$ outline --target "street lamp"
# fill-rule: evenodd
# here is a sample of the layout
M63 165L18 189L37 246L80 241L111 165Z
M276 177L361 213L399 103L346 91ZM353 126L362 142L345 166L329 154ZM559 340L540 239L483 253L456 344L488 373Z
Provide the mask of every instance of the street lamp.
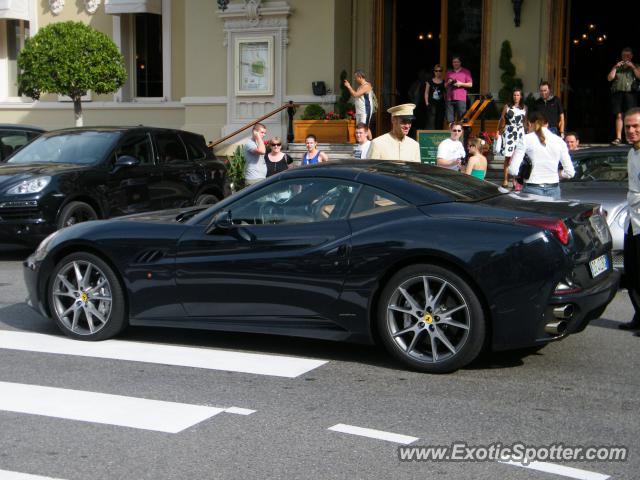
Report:
M219 10L223 11L226 10L229 3L229 0L217 0L217 2Z
M525 0L512 0L514 15L514 23L516 27L520 27L521 11L522 5L524 1Z

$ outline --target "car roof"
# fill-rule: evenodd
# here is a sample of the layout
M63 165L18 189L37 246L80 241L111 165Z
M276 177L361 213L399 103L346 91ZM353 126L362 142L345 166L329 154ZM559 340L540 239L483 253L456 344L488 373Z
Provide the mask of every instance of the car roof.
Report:
M7 130L24 131L28 131L32 132L41 133L45 132L46 130L39 127L30 125L8 124L0 124L0 130Z
M52 136L60 134L86 131L89 132L107 132L124 133L137 130L157 132L177 132L195 135L202 135L184 130L171 128L157 127L138 125L136 126L96 126L72 127L49 131L47 134Z
M572 151L570 153L572 157L579 158L585 156L599 155L606 154L618 154L621 156L626 156L631 148L631 145L622 145L620 146L615 146L593 147L582 148L578 150Z

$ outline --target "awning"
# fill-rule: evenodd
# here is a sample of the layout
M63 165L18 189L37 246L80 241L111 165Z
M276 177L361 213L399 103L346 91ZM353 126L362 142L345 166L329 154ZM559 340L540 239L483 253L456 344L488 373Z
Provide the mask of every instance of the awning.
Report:
M105 13L110 14L146 13L158 14L162 14L162 0L105 0Z
M28 4L28 0L0 0L0 19L7 19L30 20Z

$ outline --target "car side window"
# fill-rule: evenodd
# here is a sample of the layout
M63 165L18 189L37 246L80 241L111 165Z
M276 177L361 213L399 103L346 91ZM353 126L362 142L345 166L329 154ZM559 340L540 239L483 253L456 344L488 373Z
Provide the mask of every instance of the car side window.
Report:
M408 206L408 203L389 193L369 186L364 186L359 194L349 218L355 218L375 214Z
M344 180L334 179L311 178L309 179L295 179L271 184L232 204L228 207L233 223L237 225L250 224L254 225L269 224L294 224L318 222L345 219L359 189L359 185Z
M161 133L155 135L155 138L159 154L160 164L183 163L187 163L187 153L183 144L180 138L177 134L169 133Z
M603 155L594 156L580 159L577 166L575 178L579 181L609 181L622 182L627 181L628 174L627 169L627 156L616 154L601 154Z
M202 160L206 158L206 145L204 144L204 140L197 137L193 135L186 134L182 134L181 137L184 142L186 146L189 157L192 160Z
M153 158L150 140L147 134L136 134L125 139L116 152L116 156L118 157L126 155L131 156L139 160L140 165L153 165Z
M31 140L27 134L27 133L11 131L0 131L0 162L4 161L7 158L14 152L18 150Z

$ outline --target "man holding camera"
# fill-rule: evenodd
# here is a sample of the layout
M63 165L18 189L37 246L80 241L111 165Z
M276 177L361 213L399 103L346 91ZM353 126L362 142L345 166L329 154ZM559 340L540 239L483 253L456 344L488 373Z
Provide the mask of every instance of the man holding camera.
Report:
M615 117L615 129L616 137L610 144L617 145L621 144L622 135L623 117L624 112L636 106L636 93L634 90L634 84L636 84L636 79L640 79L640 68L632 62L633 54L630 47L624 47L621 53L621 60L614 65L608 74L607 78L611 85L611 98L612 112Z
M447 95L446 110L447 120L449 124L454 121L461 120L467 108L467 90L473 87L472 77L470 71L462 66L460 57L454 56L452 59L452 65L453 69L447 71L445 79L445 85L447 89Z

